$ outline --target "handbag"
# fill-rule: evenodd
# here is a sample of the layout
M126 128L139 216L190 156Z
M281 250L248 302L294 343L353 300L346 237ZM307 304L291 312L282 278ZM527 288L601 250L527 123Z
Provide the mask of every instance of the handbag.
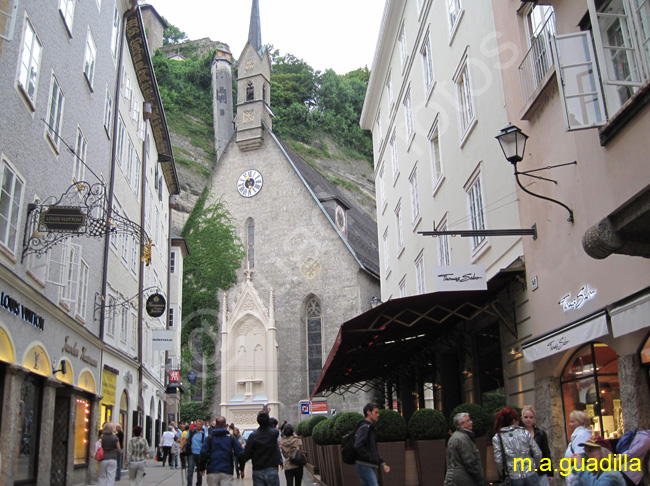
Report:
M296 448L290 453L290 457L289 458L290 462L297 466L301 467L306 465L307 461L305 455L299 450L301 449Z
M100 445L97 449L95 455L95 459L98 461L102 461L104 457L104 451L102 446Z
M507 465L507 458L505 452L504 445L500 433L497 434L499 438L500 446L502 454L502 463L501 486L511 486L512 484L511 478L509 476Z

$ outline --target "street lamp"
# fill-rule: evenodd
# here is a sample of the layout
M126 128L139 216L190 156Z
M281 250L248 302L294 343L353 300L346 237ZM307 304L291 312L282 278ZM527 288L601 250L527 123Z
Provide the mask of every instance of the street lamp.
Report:
M517 171L517 164L524 159L526 142L529 137L516 126L509 124L500 131L499 135L495 137L499 143L505 158L514 166L514 173L516 178L516 182L523 191L535 197L555 203L565 208L569 213L567 221L573 223L574 219L573 212L568 206L561 202L548 197L533 193L520 183L519 176L524 175L542 180L549 181L557 184L557 181L532 174L534 172L570 165L576 165L576 161L569 163L552 166L521 172Z

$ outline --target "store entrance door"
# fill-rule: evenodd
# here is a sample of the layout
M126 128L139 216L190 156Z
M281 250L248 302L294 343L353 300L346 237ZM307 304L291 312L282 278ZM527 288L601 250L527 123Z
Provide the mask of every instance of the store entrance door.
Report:
M66 482L68 439L70 408L70 397L62 396L57 396L55 403L53 435L52 440L52 461L50 486L65 486Z

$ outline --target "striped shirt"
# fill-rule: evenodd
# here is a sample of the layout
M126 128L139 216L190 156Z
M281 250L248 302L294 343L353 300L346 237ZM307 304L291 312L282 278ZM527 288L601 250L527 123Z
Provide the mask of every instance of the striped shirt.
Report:
M149 451L149 447L147 441L142 437L133 437L129 443L129 452L130 450L129 462L139 462L144 461L148 459Z

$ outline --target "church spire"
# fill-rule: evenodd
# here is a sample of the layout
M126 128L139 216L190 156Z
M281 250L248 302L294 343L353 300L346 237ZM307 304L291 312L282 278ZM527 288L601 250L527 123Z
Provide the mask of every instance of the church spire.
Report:
M258 54L262 55L261 27L260 21L259 4L259 0L253 0L252 5L250 23L248 40L254 48Z

